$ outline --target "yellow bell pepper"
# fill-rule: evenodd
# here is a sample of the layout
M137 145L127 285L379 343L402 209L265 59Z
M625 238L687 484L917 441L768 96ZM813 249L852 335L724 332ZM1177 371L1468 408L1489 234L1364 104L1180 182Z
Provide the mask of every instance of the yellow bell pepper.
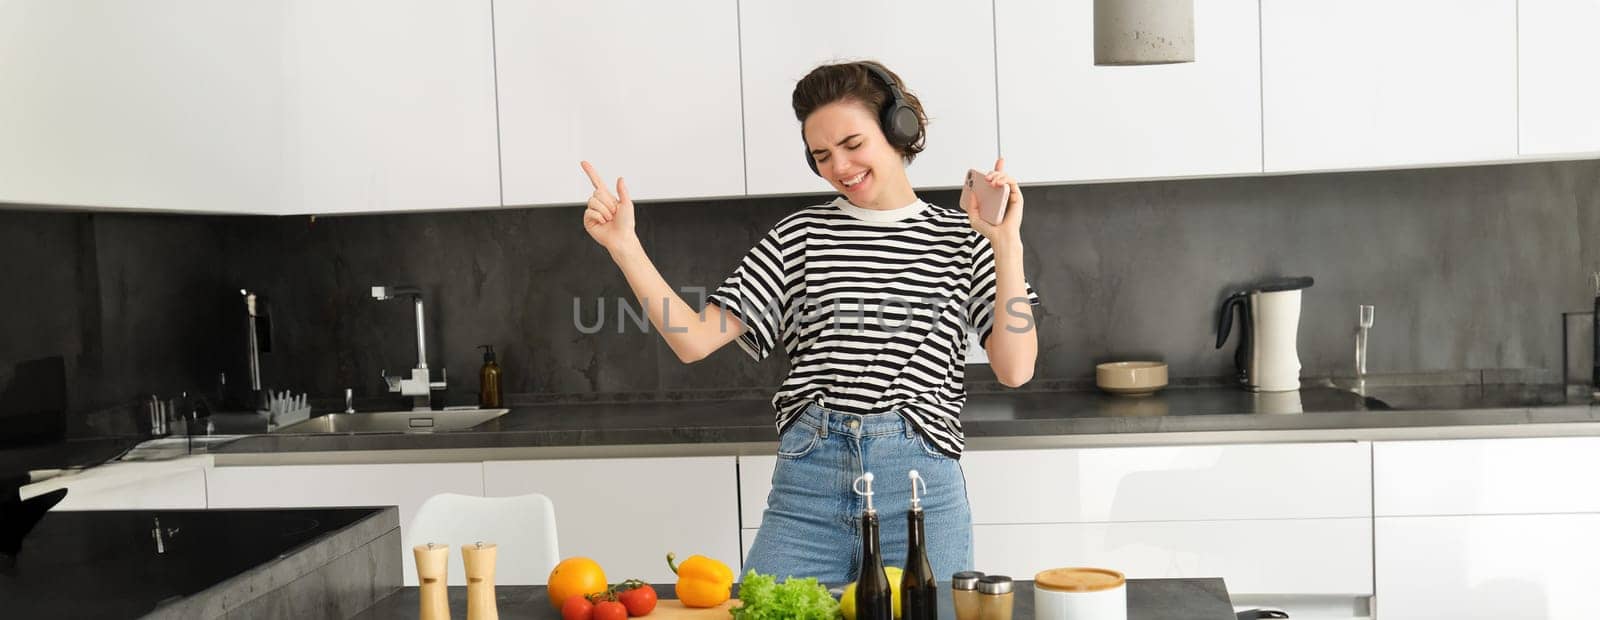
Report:
M729 599L734 575L730 568L723 563L714 559L698 555L691 556L678 565L674 566L675 554L670 552L666 555L669 566L678 577L675 587L676 596L686 607L697 608L716 607Z

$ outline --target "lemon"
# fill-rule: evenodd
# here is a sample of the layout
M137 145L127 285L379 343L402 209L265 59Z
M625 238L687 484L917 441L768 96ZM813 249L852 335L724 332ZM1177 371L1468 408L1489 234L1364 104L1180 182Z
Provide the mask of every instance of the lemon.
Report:
M902 569L890 566L883 569L891 585L893 614L895 618L900 618L902 614L900 591L902 576ZM856 620L855 599L856 583L852 582L844 590L840 600L840 611L846 620Z

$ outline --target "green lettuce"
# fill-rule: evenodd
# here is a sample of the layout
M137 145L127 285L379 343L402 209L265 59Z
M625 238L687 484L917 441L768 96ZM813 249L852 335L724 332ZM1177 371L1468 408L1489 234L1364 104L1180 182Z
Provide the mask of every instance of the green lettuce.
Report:
M802 578L790 578L779 584L774 576L760 574L752 570L746 574L739 588L739 598L743 605L731 609L732 616L737 620L833 620L839 616L839 604L814 577Z

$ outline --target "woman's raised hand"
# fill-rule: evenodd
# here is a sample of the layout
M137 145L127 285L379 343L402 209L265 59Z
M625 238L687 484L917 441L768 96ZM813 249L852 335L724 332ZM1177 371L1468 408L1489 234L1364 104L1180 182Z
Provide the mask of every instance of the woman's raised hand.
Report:
M972 194L971 204L960 205L968 213L970 225L993 243L1003 240L1020 239L1020 230L1023 213L1024 200L1017 181L1004 171L1004 158L998 158L994 170L986 175L986 180L993 188L1009 184L1010 190L1005 212L1000 224L994 226L980 217L975 193Z
M625 243L636 241L635 232L634 206L623 179L619 177L616 186L616 194L612 194L601 177L589 162L583 160L580 165L594 187L594 191L589 198L583 219L585 229L595 241L608 250L613 250Z

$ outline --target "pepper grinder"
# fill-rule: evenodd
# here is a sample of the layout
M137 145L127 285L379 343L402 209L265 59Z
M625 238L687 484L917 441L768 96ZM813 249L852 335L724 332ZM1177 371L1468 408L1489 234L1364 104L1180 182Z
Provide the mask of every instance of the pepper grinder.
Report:
M491 543L478 542L472 545L463 545L462 549L468 592L468 620L498 620L498 615L494 582L497 546Z
M418 545L413 548L418 576L420 605L419 612L419 620L450 620L447 587L447 569L449 550L448 545L437 545L430 542L425 545Z

